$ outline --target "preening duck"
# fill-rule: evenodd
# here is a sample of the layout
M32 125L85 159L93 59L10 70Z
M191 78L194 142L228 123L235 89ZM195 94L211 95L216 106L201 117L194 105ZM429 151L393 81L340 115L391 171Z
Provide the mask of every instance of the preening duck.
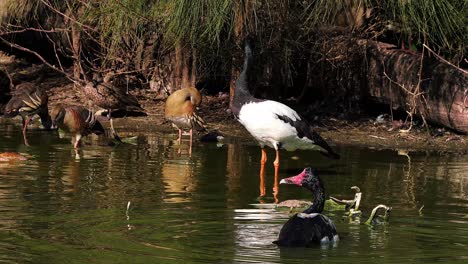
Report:
M296 214L289 219L283 226L279 234L278 240L273 242L274 243L280 246L291 247L306 247L322 243L336 243L339 239L334 223L326 216L321 214L324 207L325 198L324 187L319 176L312 172L312 168L306 168L301 173L296 176L286 178L281 180L280 184L292 184L304 187L312 192L314 196L314 201L308 208L301 213Z
M260 183L260 195L265 196L264 177L264 167L267 157L264 147L267 146L275 149L276 153L276 157L273 163L275 168L275 194L277 191L277 186L279 163L280 163L279 150L284 149L288 151L293 151L297 149L310 149L317 150L329 157L338 159L339 157L319 134L315 132L309 124L295 111L284 104L275 101L255 98L250 94L248 79L252 71L253 63L253 59L252 50L249 41L245 41L245 55L243 69L235 85L234 97L231 107L233 113L239 121L258 142L260 144L262 153L261 158Z
M29 144L26 135L26 129L31 119L35 114L39 115L42 124L45 129L51 129L52 125L51 119L48 110L48 95L44 90L32 83L24 83L17 86L16 90L12 93L12 97L5 106L5 110L4 117L11 118L19 115L22 117L23 129L23 136L25 145L29 146Z
M191 155L192 145L193 129L200 130L204 131L206 129L204 120L196 114L196 108L201 104L202 98L200 92L195 88L184 88L174 92L167 98L165 108L165 118L171 121L174 126L178 129L178 140L179 146L181 143L182 131L188 129L190 134L190 147L189 152Z
M51 112L51 116L54 123L59 128L67 132L74 134L75 138L74 147L76 149L79 147L81 138L91 133L94 133L98 135L106 133L103 127L97 120L93 112L83 107L79 106L67 106L57 105L52 108Z

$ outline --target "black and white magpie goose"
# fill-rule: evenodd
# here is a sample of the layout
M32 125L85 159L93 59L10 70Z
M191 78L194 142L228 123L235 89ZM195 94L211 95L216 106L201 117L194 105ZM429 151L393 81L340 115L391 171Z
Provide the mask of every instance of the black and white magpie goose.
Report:
M249 91L249 75L252 71L253 63L252 49L248 39L245 43L245 55L243 69L235 85L234 97L231 107L233 113L239 121L259 143L262 149L261 167L260 176L262 185L264 167L267 157L263 146L268 146L276 149L276 158L274 162L275 170L275 188L277 188L277 176L279 165L279 150L284 149L288 151L293 151L297 149L310 149L317 150L329 157L338 159L339 157L319 134L315 132L312 128L297 112L286 105L276 101L254 98ZM260 186L261 197L265 194L264 187Z
M306 247L321 243L334 243L340 241L334 223L326 216L321 214L324 208L325 196L323 185L319 176L312 172L312 168L306 168L301 173L296 176L286 178L281 180L280 184L292 184L301 186L313 192L314 196L314 200L312 205L301 213L296 214L287 221L283 226L281 230L277 241L272 242L280 246L293 247Z

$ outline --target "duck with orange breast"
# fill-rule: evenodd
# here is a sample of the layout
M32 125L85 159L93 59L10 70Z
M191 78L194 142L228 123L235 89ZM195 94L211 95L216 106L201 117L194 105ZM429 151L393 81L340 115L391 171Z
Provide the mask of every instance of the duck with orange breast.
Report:
M182 132L184 130L189 130L190 138L190 146L189 150L190 156L192 149L193 133L193 129L202 131L206 130L206 124L201 117L197 115L196 111L197 107L201 104L202 98L200 92L195 88L185 88L178 90L174 92L167 98L165 108L165 118L171 121L174 126L178 129L178 141L179 145L181 144Z
M276 158L274 162L275 174L274 193L275 201L278 189L278 172L280 161L279 150L284 149L288 151L293 151L297 149L307 149L318 150L323 154L331 158L338 159L339 157L319 134L315 132L309 124L295 111L286 105L276 101L256 98L250 95L248 77L252 74L253 62L252 48L248 39L245 43L245 55L243 69L238 79L235 84L235 90L231 110L238 120L259 143L262 151L261 159L260 180L260 196L265 196L264 173L264 165L267 159L266 153L263 147L267 146L275 149L276 153Z

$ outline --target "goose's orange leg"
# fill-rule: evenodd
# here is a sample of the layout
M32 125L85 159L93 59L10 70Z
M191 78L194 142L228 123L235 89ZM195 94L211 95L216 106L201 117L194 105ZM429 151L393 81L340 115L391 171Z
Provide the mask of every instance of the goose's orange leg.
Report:
M31 118L29 115L24 123L23 132L23 134L24 142L26 146L30 146L27 139L26 134L26 130L29 123L31 119Z
M260 185L259 183L260 195L261 197L265 196L266 192L265 185L265 181L264 177L265 171L265 164L267 160L267 156L266 152L264 148L261 149L262 153L261 159L260 178Z
M273 161L275 171L274 176L274 181L273 194L275 202L276 203L278 203L278 199L277 197L279 190L278 171L279 173L279 159L280 161L279 154L279 150L276 150L276 157L274 163Z

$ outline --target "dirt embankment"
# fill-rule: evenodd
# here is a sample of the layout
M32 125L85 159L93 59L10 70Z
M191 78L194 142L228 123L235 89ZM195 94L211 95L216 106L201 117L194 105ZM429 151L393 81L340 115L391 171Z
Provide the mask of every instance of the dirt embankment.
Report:
M468 136L455 133L444 128L432 127L428 129L419 125L415 126L410 130L406 132L403 122L390 120L388 115L374 117L370 116L363 117L353 121L331 117L322 116L317 118L319 125L313 125L317 132L333 145L348 146L355 146L378 149L391 149L401 151L416 151L444 153L453 153L461 155L468 155ZM205 96L199 113L207 122L210 128L219 131L223 136L237 137L247 140L254 140L242 126L229 112L227 95L217 96ZM170 124L164 121L163 115L164 109L164 101L160 100L151 104L143 103L146 110L150 109L147 117L129 117L116 121L119 127L137 127L141 131L150 131L156 126L161 130L171 130Z
M308 120L316 120L310 122L319 133L333 145L350 146L356 146L379 149L391 149L403 151L423 151L445 153L468 154L468 136L459 134L440 127L423 127L422 122L414 124L408 132L409 125L400 120L392 120L388 113L375 116L361 116L351 121L333 114L328 115L312 116L307 113ZM222 93L218 95L204 95L203 101L198 113L205 119L211 130L216 130L224 136L235 137L245 140L254 140L229 111L229 97L227 93ZM155 129L168 131L172 129L170 123L164 120L164 99L156 99L156 94L140 91L142 92L134 92L143 107L147 111L148 117L127 117L116 120L117 126L123 128L133 127L144 133ZM56 93L51 96L51 105L57 97L67 98L66 89L55 89ZM75 97L70 101L76 101Z
M421 125L413 125L408 132L409 123L399 120L392 120L391 116L383 113L372 116L362 114L350 120L346 114L328 113L322 113L318 115L313 115L314 111L313 106L307 107L298 107L306 110L304 115L321 135L333 145L357 146L381 149L392 149L406 151L427 151L445 153L456 153L461 155L468 154L468 136L455 133L444 128L432 127L427 128ZM90 106L91 102L69 81L64 77L56 75L47 76L43 78L37 78L38 71L43 72L42 66L26 65L16 62L13 68L11 59L7 60L0 57L0 68L6 69L15 85L25 81L34 82L38 79L37 85L47 90L49 97L49 105L53 106L58 103ZM246 130L235 120L229 110L229 94L221 93L217 95L205 95L199 112L211 128L226 136L237 137L247 140L253 140ZM116 120L115 126L136 129L141 132L155 130L168 130L172 129L170 124L164 120L164 97L148 90L136 90L130 92L137 97L142 107L146 110L147 116L132 117L128 116ZM291 104L291 108L298 108Z

